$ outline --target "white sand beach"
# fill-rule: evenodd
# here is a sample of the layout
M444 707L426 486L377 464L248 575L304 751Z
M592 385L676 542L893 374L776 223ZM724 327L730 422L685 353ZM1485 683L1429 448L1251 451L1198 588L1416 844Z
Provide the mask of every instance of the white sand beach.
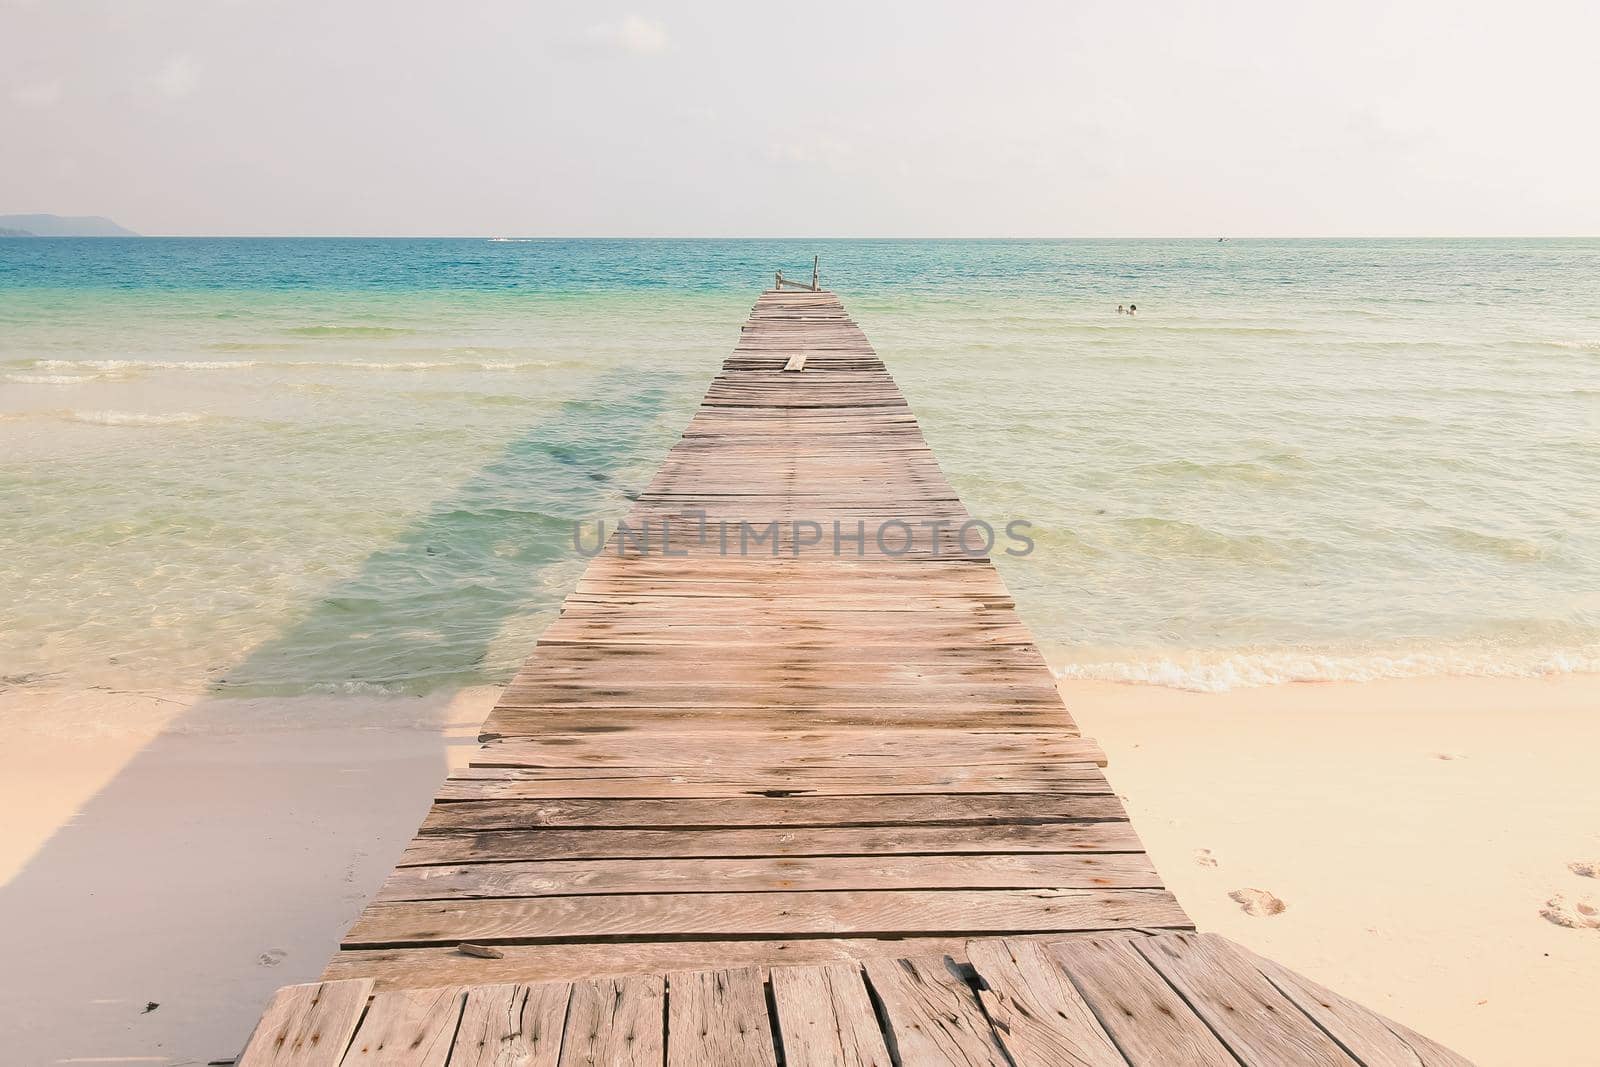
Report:
M1600 931L1579 907L1600 902L1592 865L1600 856L1600 783L1592 759L1600 743L1600 677L1570 676L1550 680L1440 679L1272 687L1214 694L1105 683L1064 682L1061 690L1079 723L1107 747L1110 775L1166 880L1201 928L1222 933L1436 1038L1486 1066L1600 1063L1590 1022L1592 990L1600 986ZM466 751L497 690L483 686L433 698L303 698L268 701L197 700L177 694L48 693L14 690L0 694L5 819L0 839L0 957L29 961L0 975L4 1030L13 1062L204 1063L233 1056L273 988L314 978L420 821L436 783ZM1256 901L1253 916L1229 895Z
M1600 1064L1593 1024L1594 990L1600 987L1600 921L1579 909L1599 906L1600 784L1594 765L1600 746L1600 676L1570 675L1541 680L1446 677L1345 684L1302 684L1203 694L1146 686L1067 682L1060 689L1083 730L1101 740L1111 759L1107 772L1163 876L1200 928L1224 934L1459 1051L1480 1064L1509 1066ZM1239 892L1263 914L1251 915L1229 894Z

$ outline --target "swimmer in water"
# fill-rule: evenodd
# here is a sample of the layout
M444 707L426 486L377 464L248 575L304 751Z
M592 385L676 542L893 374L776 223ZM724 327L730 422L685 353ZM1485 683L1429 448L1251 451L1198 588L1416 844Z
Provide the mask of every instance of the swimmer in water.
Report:
M1129 304L1127 314L1131 316L1136 315L1137 310L1137 306L1133 304Z
M1119 315L1125 314L1127 312L1123 304L1119 304L1116 310Z

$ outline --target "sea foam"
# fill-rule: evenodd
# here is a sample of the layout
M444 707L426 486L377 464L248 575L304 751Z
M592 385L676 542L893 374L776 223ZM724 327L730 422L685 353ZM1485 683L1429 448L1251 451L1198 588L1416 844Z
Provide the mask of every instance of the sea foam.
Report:
M70 420L84 423L109 426L162 426L188 424L202 421L206 416L200 414L184 412L164 413L152 413L109 410L70 411L65 415Z
M70 375L7 374L3 380L9 384L64 385L75 385L90 382L95 380L93 376Z
M266 360L258 359L236 360L160 360L114 359L66 360L49 359L33 361L34 369L86 372L133 372L159 370L195 371L237 371L255 369L331 369L385 371L483 371L498 372L548 369L564 365L564 361L547 359L519 360Z
M33 366L41 369L87 371L132 371L165 369L176 370L238 370L247 369L260 365L258 360L155 360L121 359L57 360L37 360Z
M1354 655L1285 652L1241 653L1213 659L1158 656L1140 660L1069 663L1055 671L1057 678L1146 684L1197 692L1218 692L1298 682L1360 682L1384 679L1445 676L1529 678L1600 671L1600 645L1560 650L1532 649L1522 652L1471 650L1445 650Z

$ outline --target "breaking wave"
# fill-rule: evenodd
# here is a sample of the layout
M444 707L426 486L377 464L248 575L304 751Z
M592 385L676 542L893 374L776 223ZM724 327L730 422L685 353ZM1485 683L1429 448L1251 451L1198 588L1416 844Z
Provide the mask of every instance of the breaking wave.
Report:
M74 385L95 381L94 376L35 374L9 374L5 376L4 381L9 384L68 385Z
M162 426L188 424L201 421L207 417L200 414L184 412L166 413L150 413L108 410L70 411L64 416L72 421L109 426Z
M517 371L547 369L569 365L569 361L552 359L512 360L260 360L133 360L129 359L65 360L35 360L31 366L37 369L88 372L119 372L151 370L238 371L258 368L341 369L385 371Z
M111 371L133 371L151 369L216 370L247 369L258 365L258 361L211 360L201 361L112 359L66 360L49 359L35 361L33 366L42 369L102 372Z

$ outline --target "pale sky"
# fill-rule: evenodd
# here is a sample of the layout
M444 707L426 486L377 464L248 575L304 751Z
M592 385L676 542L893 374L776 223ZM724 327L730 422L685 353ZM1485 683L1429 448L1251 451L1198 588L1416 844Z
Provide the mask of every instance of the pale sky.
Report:
M1600 5L1589 2L1465 2L1009 3L740 2L668 5L542 4L519 0L0 0L0 213L101 214L148 234L743 236L1040 236L1600 235Z

